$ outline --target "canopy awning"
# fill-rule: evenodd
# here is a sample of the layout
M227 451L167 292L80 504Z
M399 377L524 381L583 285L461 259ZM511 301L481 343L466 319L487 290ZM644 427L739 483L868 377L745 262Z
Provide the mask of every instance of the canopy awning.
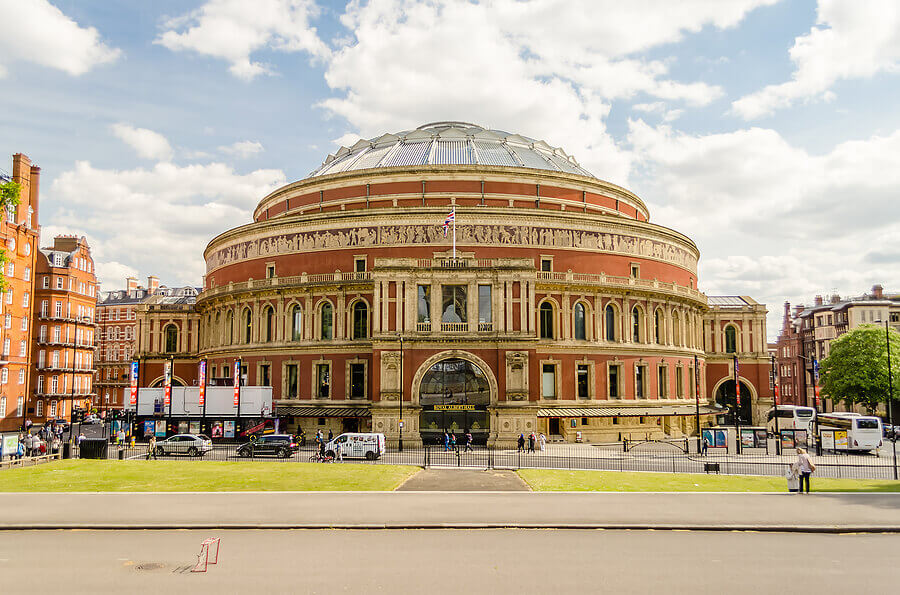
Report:
M369 408L355 407L325 407L303 406L278 406L276 410L278 416L313 417L361 418L366 417L371 417L371 412Z
M544 418L607 417L663 416L687 416L696 414L696 407L692 405L679 406L637 407L604 407L582 408L569 408L559 407L539 409L537 416ZM705 407L700 407L700 415L707 415L716 413L716 411Z

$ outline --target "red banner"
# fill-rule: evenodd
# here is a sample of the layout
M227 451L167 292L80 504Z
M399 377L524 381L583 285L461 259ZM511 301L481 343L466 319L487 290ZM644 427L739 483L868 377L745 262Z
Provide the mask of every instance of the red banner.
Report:
M202 360L199 365L199 400L198 402L200 407L203 407L205 403L206 383L206 370L207 364L206 360Z
M172 372L171 361L166 361L164 371L164 405L169 408L171 401Z
M235 360L234 367L233 377L234 391L234 399L233 403L235 407L239 406L240 392L240 385L241 367L240 360Z
M774 399L775 405L781 404L779 402L779 386L776 381L776 383L774 387Z
M138 369L139 363L136 361L131 362L130 385L130 405L135 406L137 402L138 382Z

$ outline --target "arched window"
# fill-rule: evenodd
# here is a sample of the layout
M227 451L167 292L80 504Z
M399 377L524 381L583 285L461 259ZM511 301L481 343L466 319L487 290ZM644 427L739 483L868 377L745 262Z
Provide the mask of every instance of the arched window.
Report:
M242 315L242 327L243 331L242 338L244 343L250 343L252 335L252 319L251 312L250 308L245 308Z
M736 353L736 330L734 326L728 325L725 329L725 349L726 353Z
M639 308L635 306L632 311L632 338L633 342L637 343L641 342L641 335L640 331L641 319L641 313Z
M272 342L275 338L274 314L274 310L270 305L264 309L264 315L265 341Z
M329 340L333 338L333 310L332 306L329 302L325 302L321 307L320 312L320 338L322 339Z
M616 341L615 324L615 310L612 305L608 304L605 309L605 316L606 338L607 341Z
M173 324L165 326L165 353L175 353L178 349L178 328Z
M554 312L552 304L548 302L544 302L539 307L540 338L549 339L554 338L553 317Z
M226 316L226 327L225 331L226 335L226 344L230 345L234 343L234 327L233 312L229 311Z
M661 311L657 309L654 314L654 320L655 342L658 344L663 344L663 332L664 334L662 315Z
M300 306L295 304L291 310L291 340L296 341L302 340L303 328L302 310Z
M682 346L681 335L680 320L677 312L673 312L672 322L673 328L673 343L678 346Z
M579 302L575 304L574 313L574 338L577 340L586 340L585 308L582 303Z
M368 335L368 309L366 303L360 300L355 303L352 310L352 339L365 339Z

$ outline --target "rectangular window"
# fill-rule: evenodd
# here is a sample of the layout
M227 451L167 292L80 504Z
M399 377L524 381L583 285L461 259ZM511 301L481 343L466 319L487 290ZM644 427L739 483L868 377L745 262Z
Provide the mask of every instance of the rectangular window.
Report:
M57 326L55 326L53 330L53 341L58 344L61 340L61 327Z
M610 365L608 369L608 383L609 397L612 399L616 399L620 398L619 386L620 378L620 365Z
M590 399L589 388L589 366L584 364L579 364L576 368L576 386L578 399Z
M546 258L542 258L540 262L541 272L552 272L552 259Z
M63 278L61 277L57 277L56 280L56 289L63 289L64 283Z
M48 289L50 285L50 277L48 276L44 276L43 279L43 283L42 285L44 289Z
M542 364L542 399L556 399L556 366L553 364Z
M56 394L58 393L59 385L59 377L54 375L51 379L51 392L52 394Z
M647 380L646 375L646 365L636 365L635 372L635 397L639 399L645 398L646 392L646 384Z
M270 279L275 277L275 266L276 265L272 264L266 266L266 279Z
M56 418L57 414L57 401L51 401L50 406L49 417L52 418Z
M26 281L30 281L31 274L31 270L30 267L25 267L24 274L24 280Z
M271 386L270 377L270 364L261 364L259 368L260 376L258 383L261 386Z
M43 417L43 401L38 400L36 404L36 416L39 417Z
M640 270L639 265L633 264L632 264L630 268L630 274L632 278L639 278L640 274Z
M44 392L44 376L42 375L38 376L37 389L37 393L39 394L43 394Z
M22 306L27 308L29 305L30 298L30 294L26 291L23 295L23 302Z
M27 317L23 317L21 323L20 330L25 331L28 329L28 319Z
M19 352L20 357L25 357L27 352L27 347L26 340L25 342L24 340L20 342L20 354Z
M5 397L0 397L0 418L5 418L7 414L7 409L6 411L7 403L7 398Z
M365 364L361 363L350 363L350 399L366 399L366 383Z
M56 300L55 305L55 317L58 318L62 318L62 302Z
M48 314L48 309L49 305L48 300L42 300L41 305L41 316L45 318Z
M8 380L8 368L4 367L0 372L0 384L7 384Z
M17 402L16 417L20 417L24 416L24 398L25 397L21 396L17 398Z
M316 398L323 399L329 398L330 394L330 364L316 364Z
M680 399L685 397L684 396L683 368L677 366L676 371L676 397Z
M431 319L430 306L430 299L431 287L428 285L417 285L417 323L430 323Z
M658 398L668 398L668 380L667 367L663 365L658 365L658 380L657 378L658 385Z
M467 298L467 287L460 285L446 285L442 287L442 315L441 319L443 323L463 323L467 322L467 314L466 310Z
M15 263L13 262L9 262L8 265L8 271L7 275L10 277L14 277L15 272Z
M6 303L8 304L12 304L13 302L13 291L14 290L10 289L7 291L6 298Z
M358 257L354 259L354 272L361 273L366 271L366 257Z
M492 326L492 302L491 285L478 285L478 301L479 307L478 311L480 330L493 330L490 328L485 328Z

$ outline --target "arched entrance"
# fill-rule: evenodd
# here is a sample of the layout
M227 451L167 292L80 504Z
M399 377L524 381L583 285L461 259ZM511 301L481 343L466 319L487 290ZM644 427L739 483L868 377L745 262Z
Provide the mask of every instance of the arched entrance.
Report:
M733 415L736 403L736 398L735 383L732 378L721 383L718 387L715 394L715 400L718 405L726 407L724 415L724 421L725 425L733 425L735 422ZM751 425L752 421L752 399L753 393L749 386L742 379L740 382L741 393L740 422L743 425Z
M456 433L458 440L464 440L465 431L471 431L475 443L487 443L490 427L488 408L491 402L491 391L489 379L479 366L467 360L455 356L436 362L425 372L419 385L418 401L421 408L419 429L424 444L442 443L444 431Z

